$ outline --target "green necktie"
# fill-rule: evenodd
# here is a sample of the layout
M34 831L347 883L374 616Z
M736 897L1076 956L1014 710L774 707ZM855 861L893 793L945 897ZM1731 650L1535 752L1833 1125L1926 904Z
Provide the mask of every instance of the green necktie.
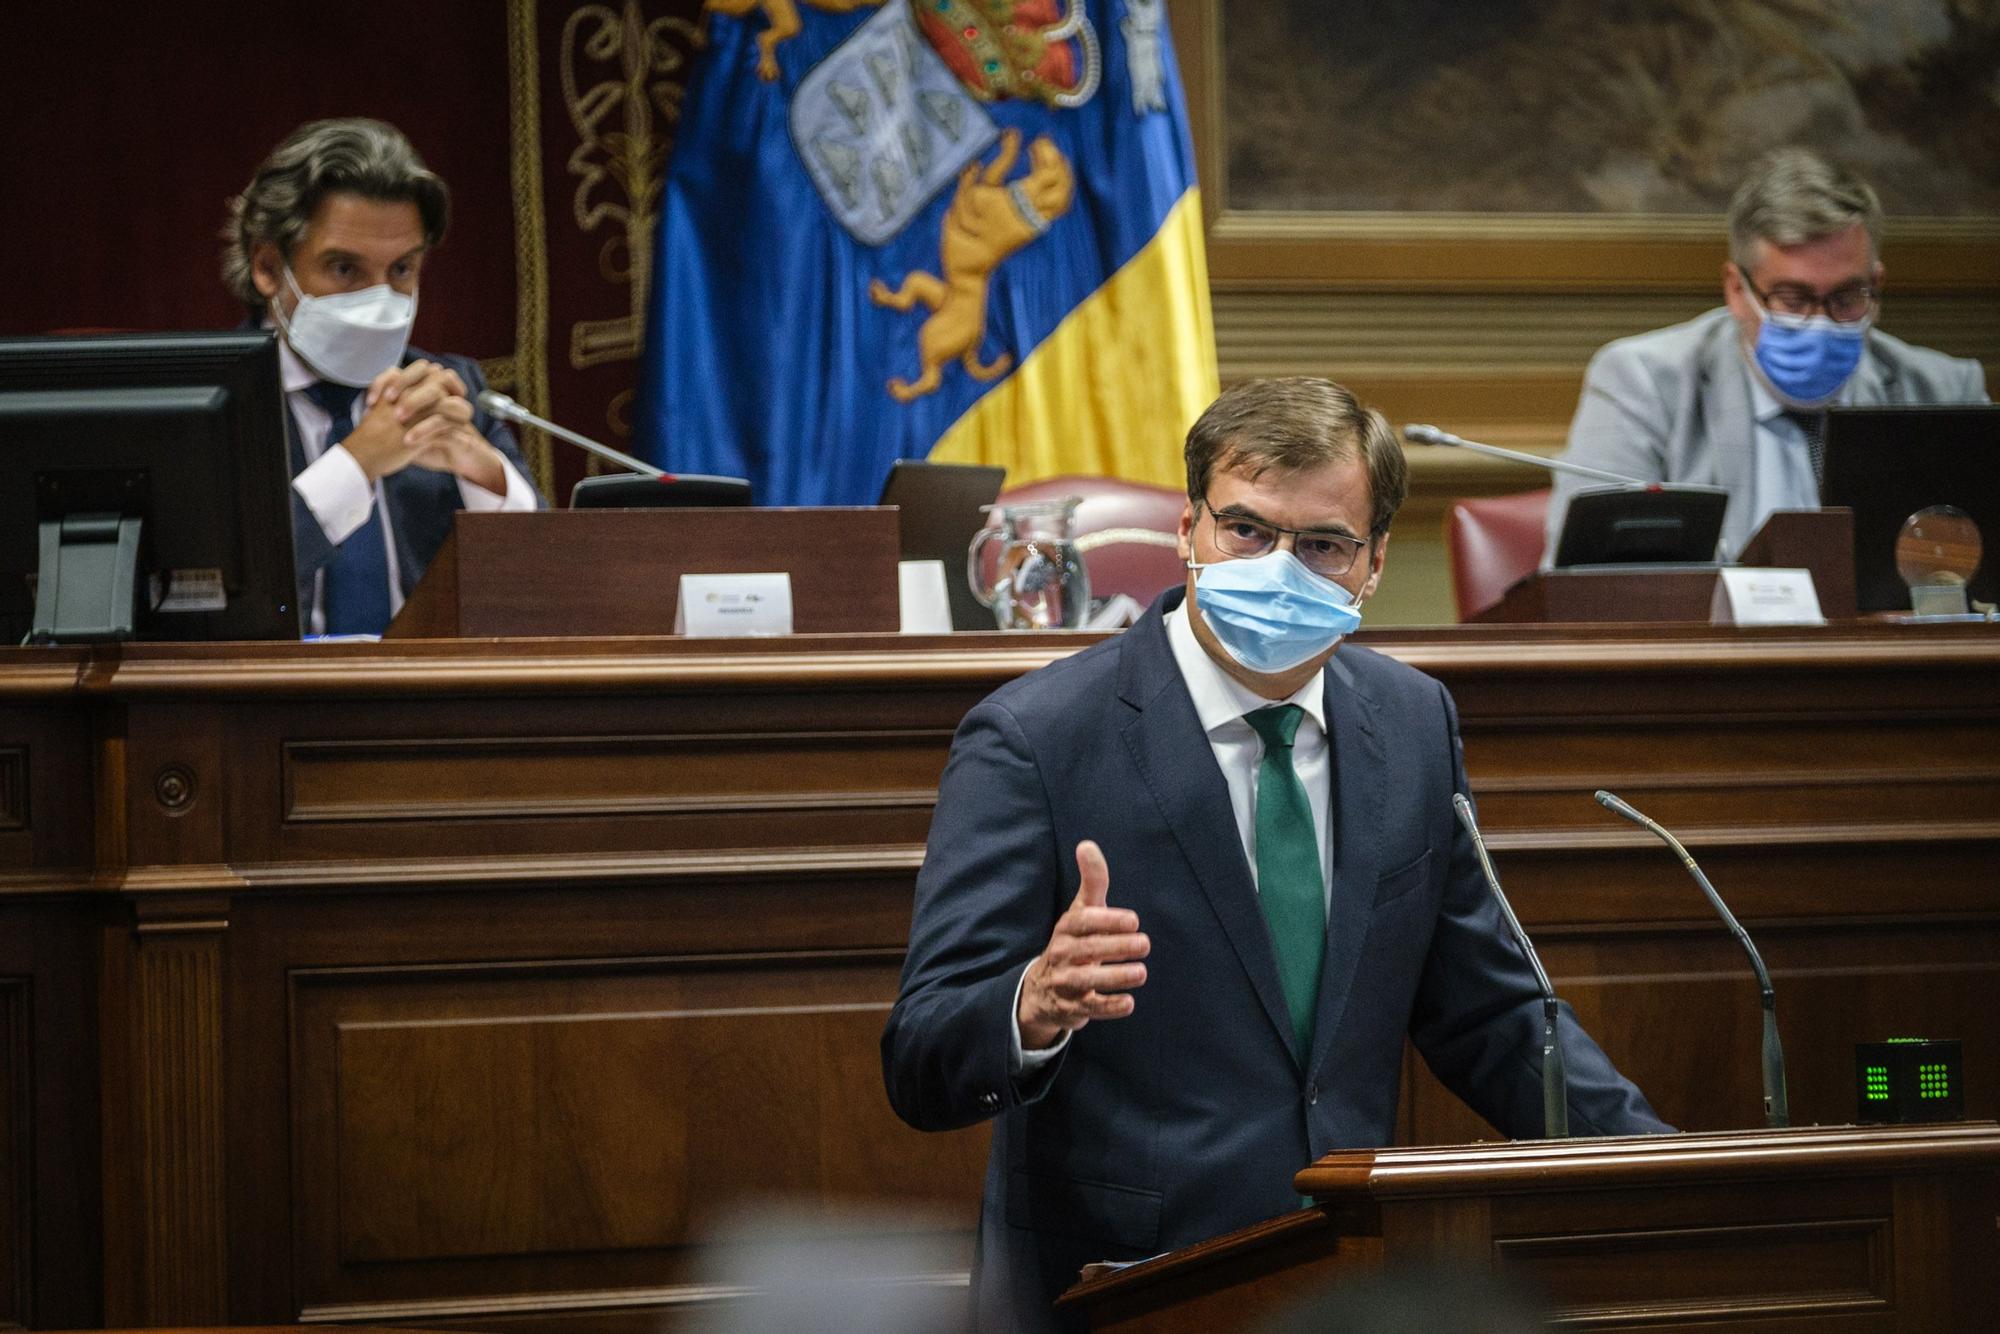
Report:
M1269 929L1300 1058L1304 1062L1310 1055L1325 939L1325 906L1322 864L1310 804L1293 764L1292 745L1304 711L1297 705L1282 705L1249 712L1244 719L1263 738L1264 754L1259 771L1256 802L1255 829L1259 901Z

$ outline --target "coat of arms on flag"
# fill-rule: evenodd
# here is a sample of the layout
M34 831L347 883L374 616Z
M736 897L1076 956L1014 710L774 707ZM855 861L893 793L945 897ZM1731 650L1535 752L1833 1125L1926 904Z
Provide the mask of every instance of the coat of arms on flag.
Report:
M868 503L895 458L925 457L1003 464L1014 483L1063 472L1105 473L1177 485L1181 434L1216 390L1192 156L1160 0L709 0L709 51L690 88L662 199L638 431L652 457L671 469L750 476L761 504Z

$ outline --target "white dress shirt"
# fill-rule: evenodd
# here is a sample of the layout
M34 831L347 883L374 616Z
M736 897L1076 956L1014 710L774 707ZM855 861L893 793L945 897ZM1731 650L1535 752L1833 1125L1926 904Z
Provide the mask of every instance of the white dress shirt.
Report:
M380 482L371 483L361 466L344 446L324 447L332 419L306 392L319 378L280 337L278 341L281 377L288 405L299 432L306 465L291 485L317 520L328 542L338 546L367 522L370 510L381 500ZM507 489L501 496L462 478L457 478L463 507L472 511L531 510L537 506L534 489L503 454L501 458ZM381 530L387 558L391 616L400 611L406 592L401 585L391 513L383 507ZM324 572L316 572L310 607L304 609L307 634L324 633ZM356 398L355 411L362 411L362 398Z
M1330 912L1332 866L1329 834L1331 771L1324 698L1324 673L1316 673L1286 700L1273 700L1260 696L1229 676L1198 642L1184 604L1165 616L1170 648L1229 791L1233 815L1254 885L1257 875L1255 836L1256 788L1265 747L1244 715L1261 708L1293 703L1305 711L1293 740L1292 762L1310 803L1322 870L1323 896ZM1068 1042L1067 1032L1049 1048L1029 1052L1023 1048L1018 1022L1019 996L1028 970L1024 967L1016 988L1013 1039L1014 1069L1018 1074L1034 1070L1053 1058ZM1110 901L1116 904L1118 876L1116 866L1110 866Z

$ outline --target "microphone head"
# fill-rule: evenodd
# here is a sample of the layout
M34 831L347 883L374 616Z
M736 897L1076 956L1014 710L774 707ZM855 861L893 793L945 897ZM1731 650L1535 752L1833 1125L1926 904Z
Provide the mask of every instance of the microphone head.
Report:
M1448 443L1449 437L1437 427L1425 424L1405 424L1402 433L1406 440L1416 443L1430 445L1439 445Z
M1653 823L1628 803L1609 791L1600 789L1594 795L1596 800L1607 809L1631 822L1652 828Z
M479 407L493 415L517 420L521 410L518 404L508 396L487 387L476 396L476 402Z

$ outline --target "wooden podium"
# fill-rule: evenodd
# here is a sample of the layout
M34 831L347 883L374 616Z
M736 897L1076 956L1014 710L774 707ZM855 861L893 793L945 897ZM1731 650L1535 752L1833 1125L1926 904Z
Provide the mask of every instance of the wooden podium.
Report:
M1070 1289L1058 1305L1083 1311L1098 1332L1249 1330L1269 1312L1336 1283L1343 1273L1404 1261L1443 1261L1495 1268L1545 1295L1561 1328L1676 1330L1742 1325L1773 1331L1842 1328L1919 1331L1987 1328L2000 1299L2000 1125L1977 1122L1909 1127L1841 1127L1330 1153L1297 1175L1296 1186L1317 1205L1127 1268L1092 1274Z
M457 513L453 532L389 628L385 639L668 635L674 624L681 575L782 572L790 575L795 633L896 632L900 627L898 589L899 523L894 507L784 509L716 508L542 510L529 513Z
M1581 566L1535 571L1514 584L1499 602L1469 618L1475 623L1605 622L1708 622L1718 567L1713 565L1681 565L1653 568L1622 566ZM1805 569L1811 572L1823 615L1833 622L1857 617L1852 509L1831 507L1820 511L1775 511L1739 553L1739 565Z

